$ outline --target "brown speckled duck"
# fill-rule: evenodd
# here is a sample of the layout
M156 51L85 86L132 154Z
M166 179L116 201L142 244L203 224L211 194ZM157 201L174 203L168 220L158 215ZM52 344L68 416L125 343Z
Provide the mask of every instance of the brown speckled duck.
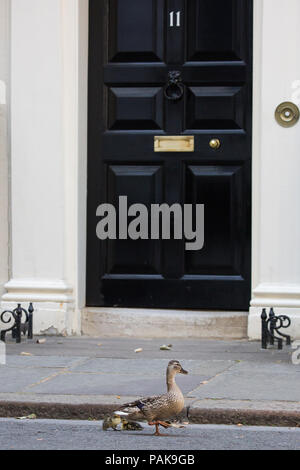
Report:
M177 360L174 360L169 362L167 369L167 393L162 395L145 398L140 399L134 402L123 405L120 411L116 411L115 414L121 416L125 416L130 420L137 421L142 420L146 420L150 426L156 425L155 435L160 437L159 427L160 425L165 428L173 427L164 421L176 415L180 414L184 407L184 398L182 393L175 381L176 374L188 374Z

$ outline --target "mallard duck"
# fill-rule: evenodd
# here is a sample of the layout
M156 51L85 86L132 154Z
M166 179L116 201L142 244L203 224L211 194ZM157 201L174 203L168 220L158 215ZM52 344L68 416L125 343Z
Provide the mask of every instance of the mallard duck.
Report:
M120 410L114 413L118 416L123 416L132 421L146 420L150 426L155 426L156 428L155 436L161 436L159 430L159 426L166 428L173 427L165 421L173 416L180 414L184 407L184 398L182 393L175 381L176 375L180 373L185 375L189 373L183 369L178 360L173 360L169 362L167 369L167 393L162 395L139 399L135 402L124 404Z

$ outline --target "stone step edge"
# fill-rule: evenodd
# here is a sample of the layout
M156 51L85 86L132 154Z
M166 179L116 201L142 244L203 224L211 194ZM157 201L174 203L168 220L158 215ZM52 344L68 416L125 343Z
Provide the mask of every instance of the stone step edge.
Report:
M190 410L189 417L190 423L195 424L212 424L256 426L300 427L300 411L257 410L249 409L228 409L198 408L194 407ZM18 402L0 401L0 418L15 418L27 416L34 414L40 419L77 420L100 420L119 408L115 405L105 404L76 404L54 403Z

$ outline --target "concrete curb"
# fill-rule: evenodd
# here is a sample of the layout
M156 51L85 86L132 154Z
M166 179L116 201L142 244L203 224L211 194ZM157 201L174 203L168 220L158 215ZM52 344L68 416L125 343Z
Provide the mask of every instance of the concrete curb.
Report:
M240 424L250 426L268 426L291 427L300 427L300 412L291 411L287 412L279 411L257 410L209 409L193 408L190 413L190 422L196 424L217 424L238 425Z
M0 418L14 418L36 414L37 419L91 420L101 420L108 414L118 409L116 405L102 404L76 404L48 403L16 402L1 402L0 403ZM221 424L234 425L263 426L300 427L300 412L296 411L279 411L257 410L221 409L212 409L192 408L189 413L189 419L192 424Z

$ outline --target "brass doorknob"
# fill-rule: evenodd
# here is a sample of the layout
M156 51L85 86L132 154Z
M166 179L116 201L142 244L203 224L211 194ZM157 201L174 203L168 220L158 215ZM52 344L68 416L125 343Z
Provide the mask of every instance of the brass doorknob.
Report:
M216 150L220 148L221 144L220 140L218 139L212 139L209 144L212 149Z

